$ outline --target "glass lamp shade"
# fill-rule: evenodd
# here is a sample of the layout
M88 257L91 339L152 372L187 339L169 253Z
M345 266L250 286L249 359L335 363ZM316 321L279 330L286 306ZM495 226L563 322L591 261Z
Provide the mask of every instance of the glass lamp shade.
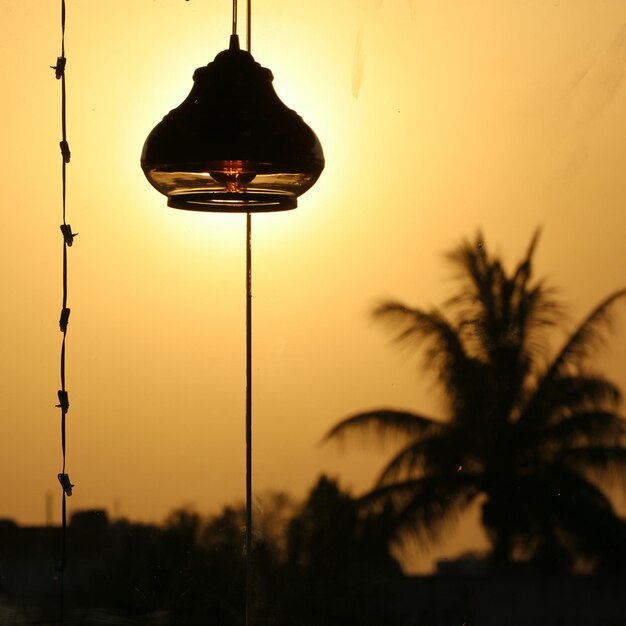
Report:
M219 53L213 62L196 70L193 77L194 84L188 97L152 130L145 142L141 158L142 169L151 184L168 198L168 206L187 210L231 212L262 212L292 209L297 206L297 198L314 184L324 168L324 158L321 144L312 129L280 100L273 89L271 71L260 66L248 52L239 49L237 35L232 35L229 49Z

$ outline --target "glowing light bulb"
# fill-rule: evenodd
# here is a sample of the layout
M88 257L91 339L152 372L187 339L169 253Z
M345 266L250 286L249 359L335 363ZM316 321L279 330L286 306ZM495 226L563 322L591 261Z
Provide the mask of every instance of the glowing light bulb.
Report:
M208 173L218 183L225 185L225 192L245 192L246 185L250 183L255 178L256 174L250 167L248 162L240 160L225 160L219 170L212 170Z

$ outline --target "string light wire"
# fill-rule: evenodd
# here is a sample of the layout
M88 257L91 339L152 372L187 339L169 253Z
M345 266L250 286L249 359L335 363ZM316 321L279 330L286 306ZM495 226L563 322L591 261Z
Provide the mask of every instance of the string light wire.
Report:
M70 315L70 309L68 305L68 248L72 246L75 235L66 220L67 174L67 169L71 156L67 135L66 61L65 50L65 39L66 5L65 0L61 0L61 54L57 59L56 65L51 68L55 70L55 78L61 81L61 125L62 137L60 144L62 163L62 223L60 228L63 239L62 262L62 307L59 321L59 325L62 336L60 360L60 377L61 387L57 393L59 404L55 405L61 410L61 439L62 467L61 471L57 476L62 489L61 541L59 561L57 567L57 574L60 581L60 622L62 626L64 619L64 572L66 561L67 518L67 497L72 495L73 485L66 471L66 418L69 408L69 399L66 383L66 349L67 331Z

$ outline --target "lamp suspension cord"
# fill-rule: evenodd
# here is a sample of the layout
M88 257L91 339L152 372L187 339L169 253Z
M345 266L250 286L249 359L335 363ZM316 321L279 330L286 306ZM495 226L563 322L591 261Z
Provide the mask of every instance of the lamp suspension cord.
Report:
M246 48L248 52L251 52L251 0L247 0L247 11L246 34ZM232 13L232 34L235 35L237 34L237 23L238 15L237 0L233 0Z
M254 574L253 563L253 530L252 507L253 500L252 483L252 346L252 221L250 212L246 212L246 219L246 421L246 508L245 531L245 553L246 559L245 574L246 578L245 585L245 626L252 626L252 609ZM251 0L247 0L246 41L247 52L251 52Z
M57 57L56 65L51 68L55 70L55 78L61 81L61 119L62 139L60 145L62 160L62 223L60 227L63 238L62 267L62 307L59 321L59 325L62 336L60 362L60 376L61 388L57 393L59 403L56 407L61 409L61 436L62 470L57 476L62 489L62 507L60 556L57 568L57 576L60 581L60 624L64 623L64 572L66 561L67 509L66 498L71 496L73 486L66 471L66 416L69 409L69 400L66 385L66 346L67 330L70 314L70 309L67 305L68 297L68 248L72 246L75 235L66 220L67 170L71 155L67 138L66 74L65 37L66 6L65 0L61 0L61 56Z
M246 476L245 519L245 626L252 626L252 604L254 575L253 574L253 555L252 504L253 500L252 485L252 225L251 214L246 212L246 332L246 382L245 405L245 435L246 443L245 460ZM251 0L247 0L246 47L248 52L251 52ZM237 35L237 0L233 0L232 11L232 35Z
M253 581L252 510L252 345L252 289L251 285L252 269L251 236L251 214L247 212L246 217L246 510L245 529L246 585L245 622L246 626L251 626L252 589Z
M247 0L247 20L246 43L246 47L247 51L251 53L251 14L252 16L251 9L251 0Z

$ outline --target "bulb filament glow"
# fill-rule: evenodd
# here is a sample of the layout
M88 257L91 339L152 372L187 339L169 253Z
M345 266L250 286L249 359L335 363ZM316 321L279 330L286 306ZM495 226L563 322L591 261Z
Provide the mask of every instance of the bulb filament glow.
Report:
M225 192L245 192L245 186L255 178L255 172L251 170L250 165L246 162L242 160L224 160L220 170L214 170L210 171L211 177L219 183L225 185Z

